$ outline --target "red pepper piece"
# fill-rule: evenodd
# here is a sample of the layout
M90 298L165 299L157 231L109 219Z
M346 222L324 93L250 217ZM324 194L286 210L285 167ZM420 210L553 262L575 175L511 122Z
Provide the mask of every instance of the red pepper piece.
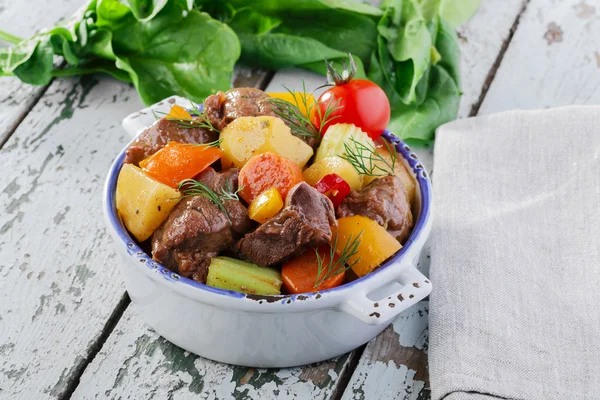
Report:
M347 182L337 174L328 174L322 177L314 186L316 190L327 196L332 202L335 208L337 208L351 191L351 189Z

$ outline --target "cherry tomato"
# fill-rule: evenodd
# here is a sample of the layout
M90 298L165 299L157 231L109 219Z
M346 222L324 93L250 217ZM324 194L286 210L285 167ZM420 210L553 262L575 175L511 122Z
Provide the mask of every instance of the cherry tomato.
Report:
M354 61L350 59L351 71L346 71L340 76L329 63L328 65L334 86L324 92L318 99L317 106L312 108L311 117L311 122L318 128L322 135L326 133L328 126L340 123L351 123L365 131L373 139L377 139L384 131L390 121L390 103L384 91L377 85L371 81L359 79L352 79L355 71ZM334 110L327 115L325 111L329 108ZM321 128L322 121L324 124Z

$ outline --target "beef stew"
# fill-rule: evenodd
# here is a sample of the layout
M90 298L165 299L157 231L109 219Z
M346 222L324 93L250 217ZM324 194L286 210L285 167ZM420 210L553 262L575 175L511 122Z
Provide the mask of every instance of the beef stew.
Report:
M323 291L369 273L397 251L410 235L413 227L413 216L405 182L408 176L413 179L390 146L373 140L353 124L334 124L320 136L308 137L294 131L296 124L281 116L281 101L258 89L239 88L207 97L203 109L173 110L141 134L128 148L125 163L136 178L135 186L118 176L117 197L128 194L128 207L117 207L121 220L134 237L144 241L150 229L151 254L154 259L181 276L212 286L255 294L293 293L300 288L304 291ZM145 170L146 160L171 147L177 145L182 158L202 156L202 149L212 149L210 163L199 172L195 169L186 170L186 162L162 157L161 173L178 177L174 189L156 180ZM292 101L285 109L299 108L292 114L306 124L310 123L310 109L303 111ZM378 159L383 145L392 157ZM153 197L153 193L173 193L177 195ZM294 285L299 278L305 282L301 285ZM327 149L318 147L319 142L325 144ZM141 226L145 235L137 235ZM386 245L372 246L373 242Z

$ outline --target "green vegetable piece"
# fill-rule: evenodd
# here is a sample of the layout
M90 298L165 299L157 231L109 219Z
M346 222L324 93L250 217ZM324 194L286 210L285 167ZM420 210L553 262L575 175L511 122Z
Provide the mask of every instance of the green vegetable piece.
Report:
M417 144L415 140L423 144L431 142L434 138L435 129L439 126L456 118L460 97L460 92L455 82L446 70L438 64L431 67L427 96L424 102L418 105L408 105L404 104L396 98L391 101L392 110L390 122L388 126L389 130L405 140L409 140L409 144Z
M207 285L222 289L235 291L249 294L266 295L279 295L282 282L281 274L276 270L259 266L229 257L216 257L211 260L207 281Z
M440 9L440 16L454 27L457 27L470 18L475 13L481 2L481 0L441 0Z
M417 85L424 75L431 62L431 48L433 39L428 28L428 22L422 14L422 9L413 1L390 0L385 3L387 7L384 15L378 23L378 29L380 36L378 43L378 49L381 66L386 77L405 104L412 104L417 102Z
M372 17L332 8L323 10L326 6L318 1L313 0L304 3L302 7L318 7L319 11L303 10L296 2L274 2L268 5L266 1L253 2L252 8L246 8L238 11L228 23L238 35L242 46L242 61L247 64L276 69L299 66L325 74L326 70L323 60L331 61L345 59L348 53L354 54L356 60L367 66L371 54L375 49L377 33L377 26ZM291 5L297 5L297 9L287 12L283 11Z
M234 66L240 54L240 44L236 35L230 27L212 18L207 14L192 9L184 19L180 8L169 4L149 22L134 21L114 32L112 44L117 58L116 67L129 73L132 81L145 104L151 104L174 94L180 95L197 102L203 101L207 96L219 90L228 90L231 85L231 79Z
M431 48L431 61L433 65L437 64L441 59L441 56L437 50L433 45Z
M382 87L390 99L391 109L391 118L387 128L393 132L411 145L423 145L433 142L435 129L439 126L456 118L461 93L459 87L459 51L457 35L448 23L437 17L432 22L438 25L431 27L435 34L435 39L434 47L440 58L436 64L430 64L416 87L416 93L421 100L416 103L406 104L393 85L387 78L386 68L393 63L389 52L385 52L385 45L383 37L379 37L380 51L384 50L380 59L374 54L370 62L369 78Z
M164 8L167 3L167 0L124 0L125 4L127 4L133 13L136 19L145 22L152 19L157 14Z

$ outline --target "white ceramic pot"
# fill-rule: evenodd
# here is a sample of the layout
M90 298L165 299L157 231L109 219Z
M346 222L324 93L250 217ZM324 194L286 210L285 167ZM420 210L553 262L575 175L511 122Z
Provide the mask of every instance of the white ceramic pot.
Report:
M163 337L186 350L210 359L231 364L255 367L287 367L317 362L342 354L360 346L376 336L401 312L427 296L431 290L431 282L414 267L431 228L431 187L429 177L415 155L406 144L386 132L383 136L394 145L418 181L416 223L412 234L402 249L373 273L340 287L312 294L271 296L254 296L213 288L179 276L151 259L132 239L121 223L116 213L114 198L117 179L124 157L125 149L118 155L108 174L104 194L104 211L108 228L123 259L121 266L127 289L133 303L143 319ZM134 137L154 122L153 111L167 112L173 103L189 108L190 102L182 98L172 97L126 118L123 123L125 130Z

